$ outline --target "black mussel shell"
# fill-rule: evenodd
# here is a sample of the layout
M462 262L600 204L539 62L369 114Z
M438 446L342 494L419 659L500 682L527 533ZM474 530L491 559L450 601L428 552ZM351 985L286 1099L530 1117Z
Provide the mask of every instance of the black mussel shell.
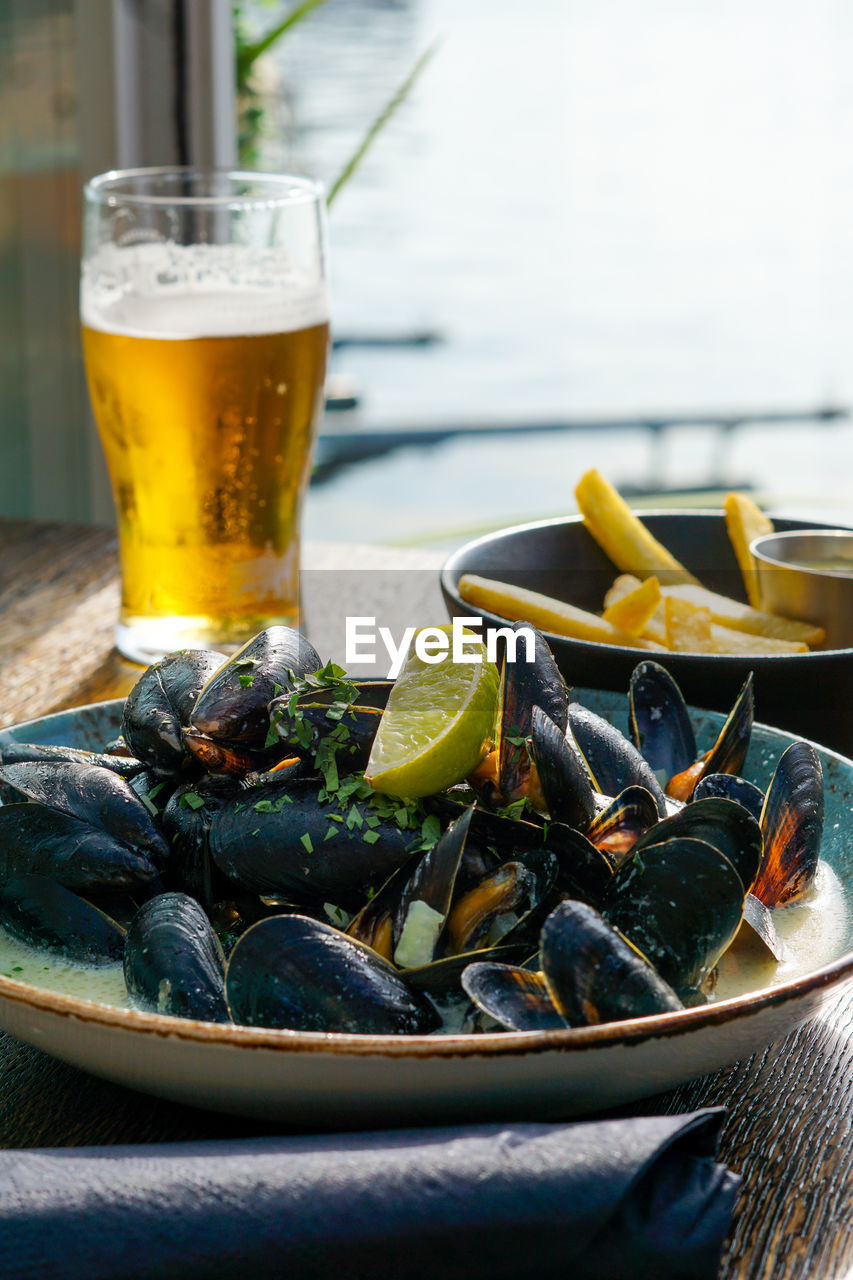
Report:
M125 780L109 770L88 764L73 762L34 762L0 767L0 778L29 800L80 821L99 826L119 840L151 851L152 855L164 857L167 850L148 809Z
M792 744L780 758L766 795L761 817L761 827L764 838L764 852L758 877L752 891L767 907L775 907L796 901L808 891L816 876L825 815L824 791L822 769L818 754L810 744L801 741Z
M260 632L227 661L207 682L200 693L191 714L191 728L212 739L262 750L270 727L268 706L273 699L293 686L293 679L317 670L321 665L318 653L299 632L287 627L275 626Z
M482 1011L510 1030L523 1031L565 1030L568 1025L553 1003L543 976L539 973L510 965L485 961L469 964L462 974L462 985L466 993Z
M307 758L313 757L322 743L330 740L338 773L345 774L366 767L380 719L393 685L389 680L341 681L331 687L310 688L295 699L292 694L282 694L271 702L269 709L271 726L284 743Z
M23 763L75 763L92 765L107 769L128 780L133 779L145 768L142 761L129 755L121 755L88 751L76 748L47 744L30 744L9 741L0 746L0 762L4 765Z
M537 705L532 713L531 751L546 810L552 819L585 831L595 816L596 806L591 780L580 756L567 739L566 730L561 728Z
M555 1006L570 1025L578 1026L617 1021L681 1009L682 1002L649 962L592 907L582 902L564 901L550 914L543 925L540 943L540 955L544 979Z
M147 669L134 686L126 701L122 723L122 735L131 751L148 766L160 773L173 773L179 770L187 754L182 738L182 729L188 724L191 711L203 686L227 659L224 654L203 650L189 650L168 655Z
M665 981L677 991L700 987L735 935L741 922L745 889L735 867L718 849L698 839L675 836L661 844L639 850L616 874L602 902L603 915L643 953Z
M122 889L154 880L165 863L168 849L148 810L126 781L106 769L69 762L56 764L28 763L0 767L0 778L34 803L5 805L0 810L0 876L21 873L45 874L71 889L80 891Z
M25 874L9 877L0 888L0 922L5 930L27 944L45 949L81 964L100 965L121 962L125 946L125 933L113 919L84 899L46 876Z
M740 804L759 822L764 801L764 793L753 783L736 774L724 773L711 773L702 777L693 792L693 802L710 797L722 797Z
M586 836L576 830L561 823L550 823L545 838L546 847L556 855L558 861L557 888L574 898L597 904L606 890L621 859L613 859L603 850L597 849Z
M666 669L652 660L639 663L632 674L629 689L629 726L632 741L658 776L666 780L688 768L697 758L697 748L694 733L685 701L676 682Z
M569 707L569 725L596 789L605 795L616 796L628 786L638 785L647 789L655 799L661 817L667 813L665 797L654 772L633 744L606 720L573 701Z
M635 853L653 845L659 845L673 837L685 837L700 840L712 845L725 855L735 868L746 890L750 889L756 878L762 853L762 835L758 823L746 809L734 801L721 797L707 797L693 802L645 832L635 844Z
M182 893L165 893L144 903L132 921L127 936L124 961L124 970L128 991L138 1005L158 1013L204 1021L223 1022L230 1020L224 996L224 959L221 947L204 911L195 900Z
M302 902L330 901L350 910L360 908L369 889L375 890L408 859L415 833L402 829L392 818L381 817L373 827L378 806L385 808L386 798L349 801L342 806L333 798L318 799L324 784L311 778L282 783L263 783L230 800L212 815L209 837L210 854L223 872L245 888L263 895L281 895Z
M599 812L585 833L590 842L598 849L604 852L614 869L624 861L640 837L658 822L658 811L655 797L644 787L633 785L626 788Z
M505 801L514 801L526 795L530 776L530 762L526 742L532 731L534 707L538 707L564 734L567 721L568 691L550 649L541 633L527 623L517 622L511 628L513 632L528 631L535 637L533 661L527 661L526 644L519 638L514 662L503 662L501 681L498 786Z
M245 1025L308 1031L377 1034L422 1034L436 1030L441 1020L427 997L407 984L394 968L367 948L332 927L298 914L268 918L251 927L237 942L227 965L226 988L229 1008L234 1021Z
M229 881L212 862L209 845L210 827L213 815L228 802L237 802L243 794L229 776L209 775L197 782L182 785L172 793L162 815L163 830L169 842L170 855L165 877L169 888L183 892L196 899L208 911L214 901L227 897L229 892Z

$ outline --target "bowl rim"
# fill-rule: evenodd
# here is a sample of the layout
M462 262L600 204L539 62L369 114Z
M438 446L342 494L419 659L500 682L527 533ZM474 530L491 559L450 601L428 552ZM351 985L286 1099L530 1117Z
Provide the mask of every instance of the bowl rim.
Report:
M439 1035L391 1035L313 1032L248 1027L229 1023L212 1023L104 1004L34 986L0 974L0 1001L72 1021L159 1038L239 1049L365 1057L428 1059L503 1058L543 1052L582 1052L668 1039L757 1016L762 1011L828 991L853 977L853 949L812 972L773 986L697 1007L589 1027L527 1032L509 1031ZM5 735L82 713L117 713L125 699L113 699L57 712L0 729L0 746ZM853 761L831 749L812 743L823 755L833 757L853 770ZM754 726L794 741L803 740L785 731L758 724ZM706 712L724 722L723 713Z
M853 546L853 530L836 527L837 528L791 530L760 535L750 542L749 549L759 565L790 570L809 578L839 580L850 580L853 569L853 557L850 562L850 571L825 568L821 568L803 563L795 559L782 559L779 554L771 554L767 549L779 542L786 544L798 539L821 538L837 539Z
M474 572L462 567L463 558L482 547L498 543L520 535L560 526L573 527L584 523L583 516L578 514L522 523L501 528L466 542L449 555L441 567L439 582L446 601L451 600L460 610L465 609L499 625L506 625L507 619L464 601L458 593L458 581L463 572ZM671 652L664 655L667 661L679 666L699 660L740 671L752 668L756 665L813 662L847 656L853 658L853 646L830 649L813 649L800 654L700 654L681 652ZM649 656L649 650L620 645L607 645L600 642L578 639L553 632L541 631L548 641L579 648L581 652L611 652L615 655L637 655L637 661ZM642 516L667 517L712 517L725 520L723 508L631 508ZM801 524L802 528L783 532L797 533L841 531L853 533L853 529L784 517L776 517Z

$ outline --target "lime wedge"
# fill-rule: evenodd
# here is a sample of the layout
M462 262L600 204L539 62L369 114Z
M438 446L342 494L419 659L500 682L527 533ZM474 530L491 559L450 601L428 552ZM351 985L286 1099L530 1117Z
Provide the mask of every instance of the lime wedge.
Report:
M465 652L477 658L475 662L454 662L450 650L437 661L426 663L415 652L415 637L381 718L364 778L377 791L411 799L436 793L458 782L471 772L492 746L498 703L499 678L496 666L487 660L485 647L477 635L465 630ZM428 629L451 635L451 626Z

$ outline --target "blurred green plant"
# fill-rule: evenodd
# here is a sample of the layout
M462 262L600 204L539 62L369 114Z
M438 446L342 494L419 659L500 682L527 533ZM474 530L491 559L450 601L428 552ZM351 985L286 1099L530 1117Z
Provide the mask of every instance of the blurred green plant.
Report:
M236 52L236 83L238 98L238 158L241 166L250 167L257 163L265 112L262 95L253 83L252 74L260 57L271 49L313 11L324 4L327 0L302 0L260 37L250 38L241 6L237 4L233 8ZM331 206L338 193L354 174L377 137L408 97L437 47L435 42L421 54L407 75L371 123L351 156L330 186L326 203ZM269 8L277 0L264 0Z

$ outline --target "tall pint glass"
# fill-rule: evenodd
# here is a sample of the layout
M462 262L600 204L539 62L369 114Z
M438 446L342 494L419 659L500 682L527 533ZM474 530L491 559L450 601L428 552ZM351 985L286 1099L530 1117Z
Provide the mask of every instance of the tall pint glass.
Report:
M123 600L115 641L124 655L145 663L175 648L235 646L270 624L298 625L300 518L316 424L321 411L328 340L328 309L324 203L320 187L306 179L288 176L175 168L111 172L95 178L86 186L81 298L83 345L90 396L113 487L119 532Z

